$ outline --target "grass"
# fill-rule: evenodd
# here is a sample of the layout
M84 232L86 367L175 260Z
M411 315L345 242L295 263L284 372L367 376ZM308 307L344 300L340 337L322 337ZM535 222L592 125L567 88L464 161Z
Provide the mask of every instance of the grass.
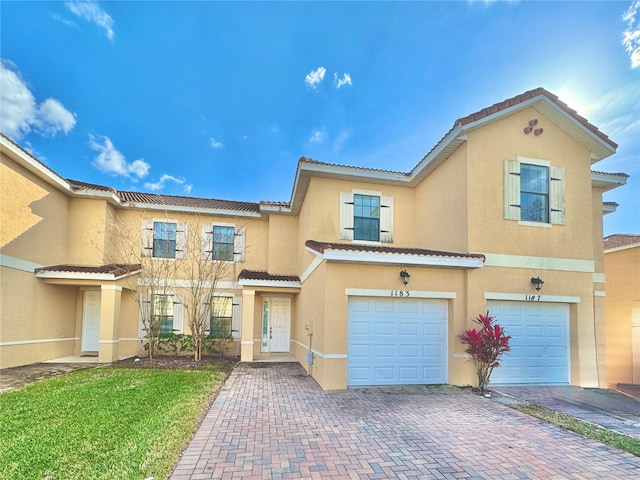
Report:
M226 377L226 373L211 371L100 368L87 370L38 382L17 391L0 394L0 479L14 480L29 479L144 479L150 477L161 479L167 476L197 426L217 387Z
M585 437L593 439L640 457L640 440L628 435L612 431L601 426L593 424L559 412L534 404L514 404L508 406L527 414L574 432Z

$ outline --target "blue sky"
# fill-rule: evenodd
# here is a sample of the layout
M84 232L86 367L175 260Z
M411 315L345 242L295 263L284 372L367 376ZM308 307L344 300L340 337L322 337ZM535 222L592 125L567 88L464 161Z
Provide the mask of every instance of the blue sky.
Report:
M130 190L247 201L289 201L298 157L306 156L327 162L407 172L438 142L458 118L538 86L553 92L619 144L618 154L593 166L596 170L631 174L627 185L605 194L605 200L621 203L616 213L605 216L605 233L640 233L640 0L596 2L460 1L442 2L274 2L4 2L0 3L2 76L2 130L64 177Z

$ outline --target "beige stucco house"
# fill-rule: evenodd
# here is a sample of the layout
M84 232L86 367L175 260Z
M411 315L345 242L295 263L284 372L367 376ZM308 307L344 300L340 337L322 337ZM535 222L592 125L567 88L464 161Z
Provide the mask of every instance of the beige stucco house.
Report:
M606 319L607 382L609 386L615 387L618 383L640 384L640 234L614 234L604 238L604 264L606 279L605 297Z
M1 308L0 357L3 368L73 354L96 354L103 363L140 353L143 334L132 297L140 264L117 257L111 241L115 229L130 229L141 256L183 262L186 233L195 231L218 237L202 253L229 262L229 274L219 282L214 302L222 309L243 361L285 354L295 357L326 390L363 385L422 384L474 384L474 369L456 335L472 325L471 319L489 310L513 337L511 353L493 375L493 383L571 384L592 387L606 385L606 361L602 216L615 210L615 204L602 202L602 193L626 183L626 174L592 171L593 164L614 154L618 145L552 94L539 87L460 119L409 173L323 163L303 157L299 160L290 201L253 203L125 192L60 177L8 138L1 137ZM169 330L187 332L182 301L192 279L177 278L169 297L157 296Z

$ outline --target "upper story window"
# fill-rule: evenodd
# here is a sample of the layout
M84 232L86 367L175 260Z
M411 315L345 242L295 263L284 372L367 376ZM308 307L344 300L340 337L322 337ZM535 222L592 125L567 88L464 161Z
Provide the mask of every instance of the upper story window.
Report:
M142 256L147 257L170 259L180 259L185 258L186 254L187 232L187 226L171 220L156 220L152 221L143 221L142 226Z
M234 245L235 227L221 226L214 225L212 233L213 237L213 245L212 258L216 260L233 261L234 257Z
M370 195L354 194L354 240L380 241L380 197Z
M175 258L176 248L176 239L177 223L159 222L154 222L153 227L153 249L152 256L158 258Z
M341 192L340 197L340 227L339 238L345 240L393 243L393 197L384 196L379 192L363 191L355 190L351 192Z
M203 257L212 260L244 262L245 252L245 228L237 228L233 225L225 224L215 224L202 226Z
M564 169L552 165L547 161L522 158L518 160L505 160L505 183L504 206L505 219L544 224L565 224L565 192Z
M160 324L160 333L173 333L174 323L174 312L173 308L174 304L174 300L173 295L161 294L154 294L152 297L152 312L154 324Z
M549 176L548 167L528 164L521 164L520 173L520 190L521 220L528 221L549 223Z
M232 297L213 297L211 305L211 313L210 334L221 337L227 337L231 335L232 331L232 321L233 315L232 311L233 305L233 301Z

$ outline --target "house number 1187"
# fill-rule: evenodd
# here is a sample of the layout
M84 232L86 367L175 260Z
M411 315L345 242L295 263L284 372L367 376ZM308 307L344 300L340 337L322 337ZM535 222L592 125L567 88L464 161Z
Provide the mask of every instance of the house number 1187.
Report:
M410 292L406 290L392 290L391 292L391 296L394 297L408 297L410 296Z

